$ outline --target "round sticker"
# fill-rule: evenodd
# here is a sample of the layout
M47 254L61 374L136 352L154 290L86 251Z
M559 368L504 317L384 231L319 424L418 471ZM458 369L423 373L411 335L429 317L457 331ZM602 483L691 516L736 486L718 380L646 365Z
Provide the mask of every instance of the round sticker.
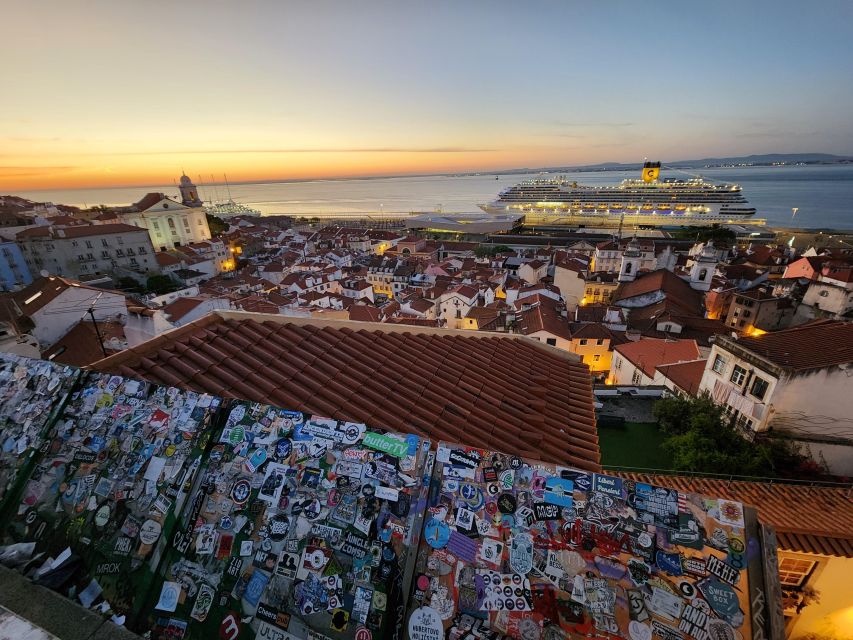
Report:
M106 503L99 508L95 514L94 519L94 524L99 528L103 527L108 523L110 516L110 508Z
M144 544L154 544L160 536L162 529L161 523L150 519L145 521L140 529L139 534L140 541Z
M231 499L237 504L244 504L249 498L251 491L251 484L249 480L245 479L237 480L231 490Z
M439 549L445 547L449 541L450 531L448 525L434 518L432 518L427 524L424 530L424 535L428 544L434 548Z
M409 618L408 625L409 638L412 640L435 640L444 637L444 629L442 621L438 611L428 606L423 606L414 610Z
M356 632L355 636L355 640L372 640L372 633L365 627L360 627Z
M229 435L229 442L233 445L239 444L244 440L245 436L245 431L242 426L238 426L233 428Z

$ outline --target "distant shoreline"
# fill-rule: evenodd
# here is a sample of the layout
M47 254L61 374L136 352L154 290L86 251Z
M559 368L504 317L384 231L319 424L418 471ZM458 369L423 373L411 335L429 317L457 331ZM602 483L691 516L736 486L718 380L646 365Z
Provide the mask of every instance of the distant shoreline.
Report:
M261 180L227 181L230 186L242 186L272 184L313 183L351 181L363 181L439 177L460 177L550 174L559 173L602 173L638 171L642 168L642 163L604 163L589 165L529 168L519 168L454 172L413 173L364 176L338 176L319 178L288 178ZM743 169L753 167L775 167L782 168L800 166L845 166L853 164L853 157L823 155L828 157L809 159L809 155L815 156L819 154L768 154L768 159L750 161L751 156L735 158L708 159L708 164L701 161L687 161L663 162L664 169L680 170L725 169ZM22 190L27 193L36 193L54 191L77 191L161 188L169 185L159 184L123 185L33 189ZM226 186L226 181L203 182L200 186Z

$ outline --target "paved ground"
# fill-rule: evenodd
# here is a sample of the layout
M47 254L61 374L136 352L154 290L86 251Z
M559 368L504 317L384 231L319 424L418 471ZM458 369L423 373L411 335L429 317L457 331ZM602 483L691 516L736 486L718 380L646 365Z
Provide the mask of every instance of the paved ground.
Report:
M598 413L603 416L616 416L624 418L627 422L648 423L656 422L652 412L652 407L657 398L647 398L632 396L618 396L614 397L602 397L598 400L604 404Z
M36 626L12 612L0 606L0 640L58 640L56 636Z
M21 622L29 623L30 629L41 633L43 635L4 635L5 631L0 626L0 640L24 638L30 640L139 640L139 636L113 624L94 612L85 609L76 602L43 587L34 585L20 574L4 567L0 566L0 607L3 611L10 612L13 616L8 619L9 624L18 625L10 628L26 630Z

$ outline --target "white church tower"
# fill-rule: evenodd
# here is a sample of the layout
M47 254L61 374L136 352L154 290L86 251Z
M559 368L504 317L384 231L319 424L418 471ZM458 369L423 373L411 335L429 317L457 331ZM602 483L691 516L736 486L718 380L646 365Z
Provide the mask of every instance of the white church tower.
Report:
M711 281L716 270L717 260L716 252L713 243L710 239L701 250L698 255L694 256L694 262L690 272L690 278L689 285L695 290L708 292L711 287Z
M202 200L199 198L197 189L193 182L187 175L183 174L180 179L179 189L180 191L182 204L192 208L201 207L203 204Z
M638 242L635 236L627 245L623 253L621 263L618 279L619 282L627 282L634 281L640 268L642 253Z

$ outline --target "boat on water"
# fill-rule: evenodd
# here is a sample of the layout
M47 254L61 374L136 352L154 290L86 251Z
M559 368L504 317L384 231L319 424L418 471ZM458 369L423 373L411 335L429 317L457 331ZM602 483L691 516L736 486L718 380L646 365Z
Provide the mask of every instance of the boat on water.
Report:
M584 186L563 177L531 179L501 191L494 202L478 205L485 211L491 213L515 213L603 218L611 216L670 216L682 218L707 218L709 222L734 219L745 221L756 213L756 209L749 205L738 184L716 184L694 175L686 179L673 178L660 179L661 162L644 162L641 179L625 179L619 185L605 186Z
M227 200L208 204L205 204L205 209L208 214L223 218L238 216L261 216L263 212L251 208L241 203L236 202L231 199Z

